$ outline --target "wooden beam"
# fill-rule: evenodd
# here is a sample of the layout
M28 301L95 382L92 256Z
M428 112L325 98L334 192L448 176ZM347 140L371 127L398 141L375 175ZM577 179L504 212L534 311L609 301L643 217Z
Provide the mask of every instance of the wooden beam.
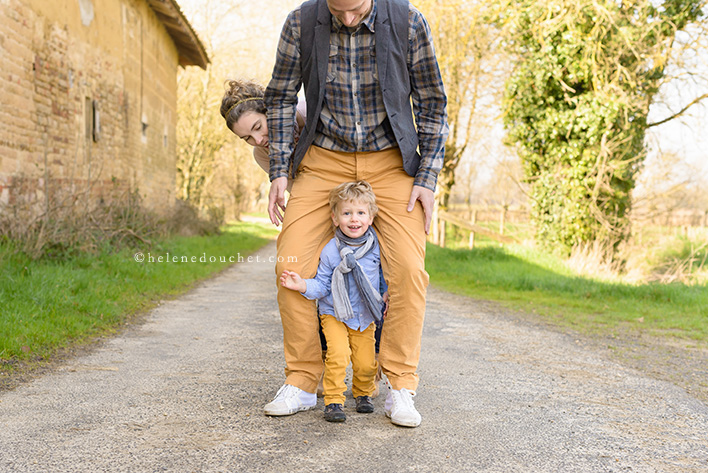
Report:
M499 242L508 244L517 243L518 241L511 237L503 235L487 229L479 225L470 223L459 217L450 214L444 211L439 211L439 218L460 227L485 236Z
M181 66L192 65L196 65L205 69L210 61L205 49L195 32L183 14L175 0L146 0L158 19L163 25L171 37L177 48L179 56L179 62Z

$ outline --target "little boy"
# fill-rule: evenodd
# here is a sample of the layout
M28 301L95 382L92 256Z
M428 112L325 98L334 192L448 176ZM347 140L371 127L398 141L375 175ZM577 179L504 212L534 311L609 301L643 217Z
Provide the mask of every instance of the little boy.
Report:
M343 183L330 192L331 215L335 229L335 237L323 248L315 278L304 280L297 273L285 270L279 279L283 287L301 292L306 299L318 299L321 324L327 344L323 385L325 407L324 416L328 422L343 422L347 418L342 408L345 400L345 373L351 357L353 374L352 393L356 400L356 412L369 413L375 411L370 397L374 391L377 366L375 355L375 322L381 319L383 306L388 298L386 290L382 298L379 291L380 277L380 250L376 235L371 225L378 211L375 196L370 185L364 181Z

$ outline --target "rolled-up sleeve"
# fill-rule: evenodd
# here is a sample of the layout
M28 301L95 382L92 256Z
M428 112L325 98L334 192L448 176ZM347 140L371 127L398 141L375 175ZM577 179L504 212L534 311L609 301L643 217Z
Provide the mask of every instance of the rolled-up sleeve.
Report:
M287 177L290 166L290 161L294 147L294 138L293 133L296 108L298 102L297 95L302 83L300 61L300 8L290 13L282 29L277 50L276 59L271 80L266 89L264 98L267 109L267 121L268 129L270 166L269 173L270 180L280 177Z
M301 294L306 298L310 300L321 299L328 295L331 291L332 276L334 271L335 266L326 248L323 249L315 278L305 280L307 287L305 292Z
M439 67L436 57L430 27L422 14L411 6L409 20L410 28L408 61L410 74L412 103L419 137L419 149L421 157L421 162L413 184L434 190L437 182L437 177L443 165L445 149L445 142L449 133L446 110L447 100Z

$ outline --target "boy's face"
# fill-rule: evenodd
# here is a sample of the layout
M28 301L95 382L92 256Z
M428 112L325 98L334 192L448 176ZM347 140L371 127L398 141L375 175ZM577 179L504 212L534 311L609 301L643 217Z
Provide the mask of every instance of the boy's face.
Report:
M332 219L335 226L340 228L345 235L351 238L357 238L362 236L368 229L371 225L373 221L368 204L356 201L350 201L346 202L341 202L336 213L332 212Z

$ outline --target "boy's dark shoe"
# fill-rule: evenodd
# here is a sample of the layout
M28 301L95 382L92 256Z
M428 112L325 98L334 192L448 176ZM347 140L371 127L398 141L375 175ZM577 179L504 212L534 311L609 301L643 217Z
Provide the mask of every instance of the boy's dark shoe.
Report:
M361 413L370 413L374 412L374 406L372 402L371 397L367 396L360 396L356 398L356 412Z
M324 415L325 420L329 422L343 422L346 420L346 416L342 409L342 404L333 403L325 406Z

